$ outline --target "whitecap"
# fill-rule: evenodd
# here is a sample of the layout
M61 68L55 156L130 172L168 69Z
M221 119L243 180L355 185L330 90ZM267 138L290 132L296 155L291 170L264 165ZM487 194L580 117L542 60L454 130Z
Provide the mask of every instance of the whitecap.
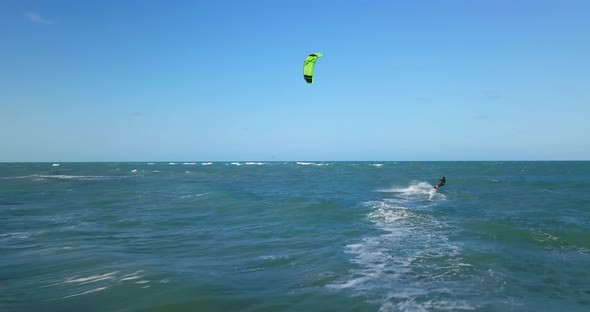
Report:
M103 287L100 287L83 292L70 295L62 297L61 299L65 299L78 296L84 295L100 291L104 290L108 288L107 286Z
M74 175L32 175L39 178L46 179L55 179L68 180L89 181L102 180L106 180L115 178L119 178L115 176L88 176L80 175L82 176Z
M113 272L107 273L100 275L95 275L84 277L79 277L75 276L70 278L68 278L61 283L62 284L68 284L72 283L83 284L92 283L105 280L115 280L115 275L120 272L119 271L115 271Z
M321 163L305 162L298 162L295 164L299 165L308 166L327 166L328 164Z

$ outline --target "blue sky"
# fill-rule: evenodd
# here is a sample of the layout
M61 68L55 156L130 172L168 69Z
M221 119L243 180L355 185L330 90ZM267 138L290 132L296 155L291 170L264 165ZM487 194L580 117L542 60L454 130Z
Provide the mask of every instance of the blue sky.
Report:
M0 161L169 161L284 160L590 160L590 1L515 1L269 1L11 1L0 1ZM317 61L315 83L307 86L302 76L303 59L315 51L326 55Z

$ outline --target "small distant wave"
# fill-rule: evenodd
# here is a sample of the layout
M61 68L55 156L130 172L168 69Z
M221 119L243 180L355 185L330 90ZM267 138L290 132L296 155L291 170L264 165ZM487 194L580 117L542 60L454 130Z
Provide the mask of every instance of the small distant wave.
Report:
M381 167L384 165L382 164L371 164L371 166L377 167Z
M210 162L204 162L202 163L201 164L201 165L206 166L212 165L214 163Z
M244 164L249 165L264 165L267 163L259 162L247 162Z
M6 177L2 177L2 179L22 179L33 178L37 178L40 176L38 175L27 175L25 176Z
M327 164L321 163L305 162L299 162L295 163L298 165L309 166L326 166L330 164Z
M154 163L147 163L147 165L154 165Z
M58 163L54 163L53 165L52 163L52 167L57 167L61 165Z
M237 162L232 162L231 165L239 166L243 165L241 163Z
M63 288L63 292L71 292L69 294L59 298L55 298L51 300L65 299L89 294L104 290L121 283L128 283L135 284L143 288L152 281L146 278L147 276L143 270L138 270L134 272L125 274L120 271L115 271L102 274L97 274L86 276L75 276L66 278L61 281L48 284L40 287L58 287ZM164 283L168 281L160 281L160 283Z
M115 179L122 178L122 176L97 176L75 175L49 175L36 174L32 175L23 176L9 177L5 177L1 179L32 179L37 181L41 180L50 179L66 180L83 181L95 181Z
M0 243L5 244L6 244L13 241L24 240L28 239L34 234L27 232L14 232L10 233L0 234Z
M65 296L60 299L65 299L78 296L84 295L100 291L107 289L109 287L100 287L93 289L79 293L77 293L70 295Z
M119 271L116 271L112 272L100 275L95 275L84 277L76 277L68 278L60 284L69 284L73 283L82 284L92 283L104 280L113 280L116 278L116 274L120 272Z
M197 197L201 197L206 195L210 193L211 192L204 192L206 193L189 194L184 195L180 196L178 197L182 199Z
M182 165L196 165L196 163L192 162L184 162L186 163L182 163Z
M261 256L258 258L265 260L269 260L282 259L286 259L290 257L286 256L277 256L271 255L267 255L265 256Z
M71 175L40 175L41 178L52 179L74 180L85 181L92 181L107 180L117 178L121 178L118 176L87 176L81 175L83 176Z
M177 163L171 162L170 161L169 165L177 165Z

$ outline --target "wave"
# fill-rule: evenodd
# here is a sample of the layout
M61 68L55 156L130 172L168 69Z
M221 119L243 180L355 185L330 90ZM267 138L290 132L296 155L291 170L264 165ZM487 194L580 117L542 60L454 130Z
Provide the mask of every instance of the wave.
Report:
M247 162L244 164L249 165L264 165L267 163L257 162Z
M43 287L58 287L63 288L63 292L70 293L62 297L51 299L54 300L66 299L68 298L85 295L101 291L122 283L127 283L134 284L142 288L147 288L151 286L147 285L152 282L148 277L150 277L142 270L138 270L132 273L123 273L120 271L115 271L102 274L97 274L86 276L74 276L63 279L63 280L40 286ZM168 280L159 280L158 283L168 283Z
M321 163L305 162L299 162L295 163L298 165L311 166L326 166L330 164L327 164Z
M95 181L115 179L121 178L124 176L102 176L80 175L52 175L34 174L32 175L23 176L9 177L4 177L1 179L28 179L39 180L52 179L65 180L86 181Z
M202 163L201 164L201 165L206 166L212 165L214 163L210 162L204 162Z

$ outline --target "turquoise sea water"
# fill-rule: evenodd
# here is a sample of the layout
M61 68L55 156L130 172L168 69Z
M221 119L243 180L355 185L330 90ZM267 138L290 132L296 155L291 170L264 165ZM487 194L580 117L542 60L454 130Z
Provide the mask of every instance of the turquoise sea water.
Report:
M0 311L463 311L590 311L590 162L339 162L199 163L0 163ZM442 174L447 177L447 185L435 193L432 188Z

